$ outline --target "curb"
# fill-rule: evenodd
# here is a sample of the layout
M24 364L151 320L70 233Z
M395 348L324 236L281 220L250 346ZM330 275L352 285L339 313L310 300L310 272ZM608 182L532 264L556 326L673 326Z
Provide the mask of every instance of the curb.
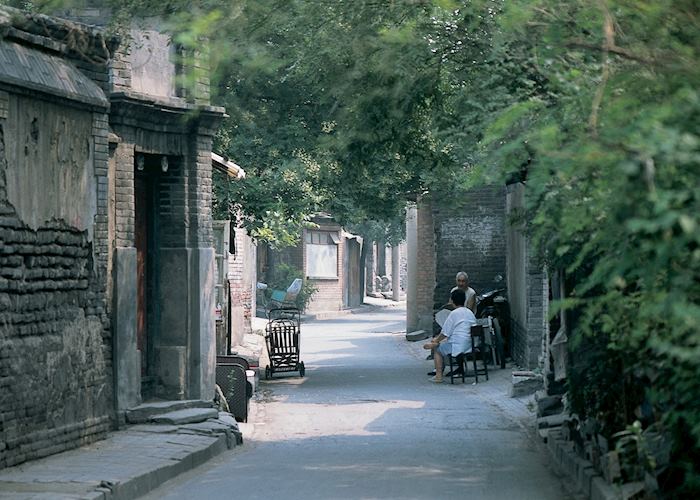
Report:
M218 455L243 443L240 429L231 425L232 416L220 413L219 418L180 426L151 424L136 424L129 430L115 432L105 439L84 447L75 449L5 469L0 472L0 498L44 498L94 500L128 500L145 496L168 481L203 464Z
M130 479L124 482L113 485L103 483L101 487L96 489L94 496L85 497L91 500L129 500L143 496L170 480L203 464L218 455L232 448L229 444L230 437L226 435L220 435L217 440L207 447L193 452L181 460Z

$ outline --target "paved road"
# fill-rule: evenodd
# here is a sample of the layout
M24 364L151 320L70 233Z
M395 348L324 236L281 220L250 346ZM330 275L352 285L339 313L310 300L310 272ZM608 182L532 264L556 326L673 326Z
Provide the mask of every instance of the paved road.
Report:
M521 420L529 414L523 403L506 397L507 373L498 369L487 383L431 385L425 372L431 367L419 345L407 343L403 337L405 309L390 308L302 325L302 358L307 366L307 378L289 376L261 384L262 400L258 405L257 421L242 448L219 457L153 492L148 499L222 498L339 499L438 499L442 498L559 500L568 498L558 478L549 470L541 444L528 436Z

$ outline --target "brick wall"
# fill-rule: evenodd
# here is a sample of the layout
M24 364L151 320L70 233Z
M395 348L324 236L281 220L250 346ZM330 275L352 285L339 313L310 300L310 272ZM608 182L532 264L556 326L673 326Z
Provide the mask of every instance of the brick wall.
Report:
M417 262L416 285L416 308L417 324L415 328L432 332L433 320L434 297L436 285L436 236L433 217L433 201L429 198L422 198L417 205Z
M232 346L242 343L244 335L252 333L251 320L254 314L255 302L255 295L253 291L256 277L255 266L255 245L243 227L237 227L235 235L235 250L228 257L228 279L232 310L231 332Z
M322 231L330 231L336 233L340 242L337 246L337 278L315 279L309 279L309 281L317 290L307 307L307 312L335 311L343 309L344 264L345 247L343 240L340 236L340 226L336 225L326 225L322 224L315 230ZM303 249L304 243L301 244L301 256L303 260L303 269L307 270L306 261L306 253Z
M190 223L190 233L189 244L195 248L213 247L212 216L212 167L211 163L212 139L213 130L198 128L191 131L196 133L191 135L192 140L190 166L188 170L188 205L189 209L188 216Z
M2 92L0 96L0 468L66 450L102 438L111 425L112 405L112 373L111 336L106 301L108 238L107 116L104 111L88 110L45 96L18 105L13 94ZM26 146L45 173L61 170L64 177L51 176L52 182L7 185L8 172L14 169L13 178L17 180L17 171L27 160L16 155L20 148L7 149L9 139L15 143L25 120L36 120L37 144ZM9 200L19 197L44 206L56 203L56 214L74 212L80 214L79 219L68 219L58 216L31 226ZM89 150L88 160L72 149L62 149L62 134L67 130ZM69 179L85 174L94 190L76 189ZM106 79L106 68L92 64L89 75L102 84ZM59 138L55 141L40 142L51 137ZM84 220L89 222L85 228L79 227ZM14 115L9 108L22 110Z
M513 359L522 368L533 369L540 365L543 354L543 340L548 334L548 313L549 279L542 266L531 253L527 237L522 227L509 225L507 229L508 260L507 283L511 315L511 338ZM507 187L507 213L517 215L525 206L525 184L512 184Z
M505 186L487 186L470 190L463 199L456 201L445 200L433 205L433 211L436 245L436 287L433 299L436 307L447 302L450 290L455 284L455 275L460 271L468 272L471 287L475 289L477 294L496 287L504 287L506 274L505 195Z

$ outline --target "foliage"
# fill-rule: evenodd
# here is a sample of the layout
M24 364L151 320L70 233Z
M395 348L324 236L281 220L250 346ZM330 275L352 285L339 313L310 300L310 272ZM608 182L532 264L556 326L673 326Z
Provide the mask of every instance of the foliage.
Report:
M312 283L305 279L301 271L292 266L282 263L278 263L274 268L268 277L267 290L265 290L266 296L269 300L273 290L286 290L295 279L301 278L303 281L302 288L296 300L297 307L304 312L317 288Z
M620 0L590 4L583 2L509 2L495 32L493 50L515 46L516 75L532 72L535 91L530 96L511 93L492 117L481 122L486 126L479 158L485 170L499 170L504 177L517 168L527 179L531 236L552 267L564 268L576 280L570 295L577 300L572 344L573 373L569 381L574 411L601 419L608 437L638 419L646 426L657 421L673 439L672 464L661 476L663 490L670 496L687 496L700 491L700 403L700 321L700 188L700 78L697 52L700 42L698 3L683 0L662 2Z
M241 2L241 14L231 24L233 54L219 81L220 96L231 117L222 129L217 144L221 150L238 161L252 174L234 189L238 209L253 232L261 237L272 223L280 231L286 221L291 235L318 209L332 213L342 224L362 224L370 220L391 221L403 213L406 198L420 191L420 167L431 160L432 153L424 145L428 132L422 120L415 119L426 112L426 104L436 81L436 72L425 63L433 57L422 40L412 35L416 20L431 9L397 5L384 5L371 1L338 2L276 1Z
M184 45L195 48L204 33L212 39L217 103L226 106L229 115L216 140L217 151L234 159L248 171L247 180L216 187L225 199L219 206L240 214L253 234L278 246L292 243L315 210L329 211L343 224L375 237L395 234L406 202L429 192L448 198L476 184L509 180L526 182L528 230L535 247L548 266L565 270L571 282L567 303L572 326L570 396L576 413L598 418L607 437L635 423L657 427L672 440L671 464L660 477L666 496L691 497L700 490L700 114L700 8L695 0L572 0L476 0L389 2L370 0L258 0L185 2L133 0L133 5L167 14Z

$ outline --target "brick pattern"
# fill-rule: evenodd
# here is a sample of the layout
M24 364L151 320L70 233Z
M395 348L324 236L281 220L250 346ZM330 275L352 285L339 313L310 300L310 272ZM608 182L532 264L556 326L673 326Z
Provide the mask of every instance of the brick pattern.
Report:
M228 278L231 302L233 307L242 307L243 319L242 325L238 324L232 324L232 344L243 342L243 336L252 333L251 320L254 315L255 299L251 283L246 281L246 277L245 261L252 262L252 255L245 255L250 250L254 251L249 243L250 239L243 227L240 226L236 228L235 248L228 257Z
M433 322L434 297L436 286L436 236L433 217L433 201L426 197L418 201L417 208L417 264L418 262L416 277L416 304L418 323L416 328L432 332Z
M119 247L134 247L135 231L134 221L135 213L134 190L134 152L133 145L129 146L129 136L122 137L123 142L118 144L112 153L114 184L114 189L112 193L112 207L114 234L114 246Z
M6 92L0 90L0 119L6 119L8 114L9 100L9 94Z
M211 163L212 139L213 131L199 126L195 134L192 134L191 158L188 171L188 203L189 207L188 214L191 225L189 243L193 248L204 248L213 246L212 213L212 167Z
M322 224L314 231L327 231L336 232L340 242L337 246L337 279L309 279L309 281L317 290L307 307L307 312L335 311L343 309L343 287L345 282L344 273L344 265L345 245L340 233L340 226L334 225L326 225ZM306 253L304 249L306 229L302 236L301 251L301 256L303 260L303 265L302 269L306 270Z
M130 90L132 85L131 78L131 64L129 60L128 48L123 48L114 54L111 63L111 70L109 74L109 82L113 91L116 92Z
M174 159L170 158L168 172L158 174L157 194L158 204L158 235L161 247L181 247L185 245L187 229L190 221L190 214L187 208L188 198L187 194L188 176L180 158Z
M84 137L92 152L95 181L95 207L93 231L80 231L71 226L70 221L58 220L43 223L37 230L30 229L19 217L8 201L5 173L11 158L5 147L5 129L17 125L7 121L10 92L0 92L0 468L70 449L102 438L111 427L112 383L111 335L106 296L106 280L109 242L108 231L108 121L106 111L93 108L89 135ZM105 90L108 79L107 67L79 54L67 52L62 56ZM70 197L72 193L45 193L49 196ZM36 41L38 35L27 39ZM56 98L56 103L66 102Z
M504 287L506 275L506 258L505 213L506 195L504 186L486 186L470 190L460 202L435 204L433 211L436 243L436 276L437 284L433 298L435 306L439 306L448 301L450 289L455 285L455 275L460 271L465 271L469 274L471 287L475 289L477 294L496 287ZM502 278L501 282L497 281L498 275Z
M0 375L0 468L82 444L102 436L108 427L107 415L111 398L111 364L109 323L105 307L104 275L106 263L106 231L100 213L105 214L106 193L100 191L105 175L105 160L95 161L98 184L98 214L95 222L94 241L89 241L86 232L78 232L62 221L51 222L35 232L25 226L6 202L6 197L0 200L3 205L0 221L0 298L3 333L1 338ZM106 135L104 130L95 132L94 138Z
M546 350L549 326L548 320L549 288L549 279L547 273L532 253L527 236L522 227L509 226L507 230L509 270L508 277L509 296L511 305L511 342L513 359L521 368L532 369L542 366L546 357ZM525 186L521 184L513 184L508 187L508 198L507 209L509 213L519 214L525 204Z
M542 270L541 266L534 262L530 262L528 267L528 301L527 350L523 357L522 366L530 369L538 367L542 368L545 360L543 348L543 339L548 337L548 332L549 326L548 319L548 300L549 294L547 273Z

